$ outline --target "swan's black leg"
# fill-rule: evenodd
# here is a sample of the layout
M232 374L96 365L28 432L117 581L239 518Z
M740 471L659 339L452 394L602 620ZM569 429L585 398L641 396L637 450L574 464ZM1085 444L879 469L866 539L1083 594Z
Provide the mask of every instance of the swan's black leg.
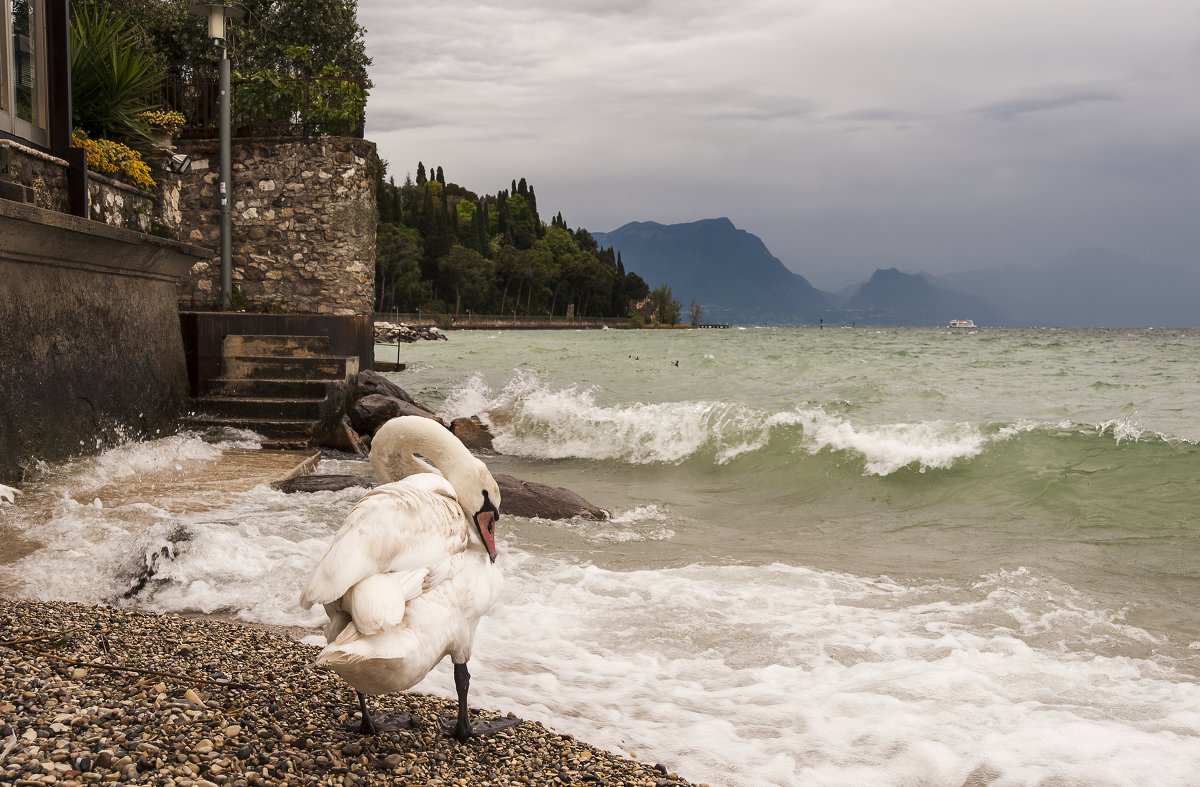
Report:
M458 710L457 721L452 733L459 741L464 741L474 733L470 723L467 699L469 687L470 675L466 663L460 664L455 663L454 668L455 685L458 699Z
M462 742L473 736L482 737L489 736L520 723L521 719L513 717L507 717L478 722L473 725L470 720L467 699L470 680L470 676L466 663L454 663L455 686L458 698L458 710L456 722L452 728L446 725L446 731Z
M365 696L363 693L356 691L359 703L361 714L361 721L360 732L369 735L373 735L377 732L370 715L366 703Z

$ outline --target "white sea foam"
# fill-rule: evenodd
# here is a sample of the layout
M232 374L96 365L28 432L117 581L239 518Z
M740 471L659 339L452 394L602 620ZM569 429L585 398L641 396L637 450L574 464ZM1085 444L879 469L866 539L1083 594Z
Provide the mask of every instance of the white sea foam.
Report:
M505 604L482 624L473 667L475 702L509 709L643 760L663 762L689 778L720 785L897 784L1028 783L1034 782L1186 784L1200 764L1200 687L1149 659L1101 656L1073 645L1100 638L1113 648L1144 645L1148 635L1060 585L1049 593L1043 583L1021 571L986 578L978 588L915 587L789 566L695 567L658 571L613 572L514 552ZM418 687L452 696L450 670L441 668ZM1071 597L1065 606L1054 599L1061 592Z
M804 430L804 446L813 454L825 449L853 452L865 457L865 472L884 476L914 463L922 470L949 467L957 460L979 455L987 439L977 425L936 421L911 424L857 425L844 416L829 414L820 406L803 404L790 411L770 413L736 404L689 400L673 402L608 405L597 402L597 390L574 386L552 390L535 371L520 371L498 394L490 390L479 375L474 375L448 397L442 414L448 418L480 413L493 429L496 449L503 453L540 458L617 459L637 464L659 462L676 463L708 450L718 465L767 447L777 429L800 425Z
M494 432L496 449L502 453L541 458L565 458L618 459L635 463L678 462L690 457L718 437L754 420L752 410L722 403L692 401L622 405L600 405L596 390L574 386L553 391L536 372L524 371L514 376L500 393L491 392L480 377L473 377L448 397L442 413L446 418L468 413L481 413Z
M182 471L185 466L214 461L220 456L224 447L257 447L259 443L248 433L221 445L210 444L192 434L185 433L150 441L124 443L94 456L83 457L52 469L43 464L42 469L51 477L47 480L52 486L56 477L70 478L70 488L60 488L60 494L77 496L113 483L124 482L151 473L158 475L170 470Z
M1162 440L1183 442L1145 426L1141 420L1139 414L1135 412L1121 417L1106 420L1096 425L1097 435L1102 436L1110 433L1118 445L1123 441L1138 442L1149 435Z
M922 472L932 468L948 468L958 460L975 456L981 453L987 440L978 425L937 421L859 426L846 418L828 414L818 406L799 411L797 420L804 425L809 451L815 453L826 448L857 453L864 457L866 474L887 475L915 463Z

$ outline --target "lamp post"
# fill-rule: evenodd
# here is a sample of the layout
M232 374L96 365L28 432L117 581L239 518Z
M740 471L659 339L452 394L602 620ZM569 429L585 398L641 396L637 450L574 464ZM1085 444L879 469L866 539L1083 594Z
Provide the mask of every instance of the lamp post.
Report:
M219 147L220 161L219 180L221 256L221 301L223 310L230 309L232 288L231 187L231 150L230 65L226 43L226 20L240 18L243 14L242 8L216 3L203 3L190 6L189 10L193 14L208 18L208 34L212 43L220 48L219 73Z

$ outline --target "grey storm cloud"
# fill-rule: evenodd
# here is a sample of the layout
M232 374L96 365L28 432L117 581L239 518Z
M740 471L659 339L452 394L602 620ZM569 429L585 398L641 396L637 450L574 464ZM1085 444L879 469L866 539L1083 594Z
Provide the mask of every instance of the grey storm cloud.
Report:
M1197 44L1200 8L1193 0L1107 0L978 0L954 4L938 0L691 0L542 0L407 2L359 0L375 86L368 104L367 130L398 181L422 162L444 167L447 177L478 192L494 192L522 176L536 187L540 204L575 225L606 232L630 221L681 222L723 216L758 236L790 267L814 277L865 273L894 265L948 271L996 261L1030 262L1097 245L1163 264L1199 265L1200 227L1181 206L1199 204L1200 162L1195 141L1200 137L1200 55Z
M993 120L1010 121L1027 114L1056 111L1090 103L1120 101L1120 96L1113 92L1097 91L1084 91L1073 93L1069 93L1048 97L1032 97L1000 102L975 109L978 114Z

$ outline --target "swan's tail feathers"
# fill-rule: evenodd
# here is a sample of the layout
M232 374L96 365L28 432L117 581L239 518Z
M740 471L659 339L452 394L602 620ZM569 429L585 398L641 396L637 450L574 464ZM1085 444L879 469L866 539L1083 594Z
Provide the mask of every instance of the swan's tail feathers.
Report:
M338 649L343 647L348 643L358 638L359 634L353 622L342 614L347 622L336 635L332 634L336 621L331 620L330 624L326 629L327 644L314 659L305 665L305 669L330 668L330 655Z
M350 614L359 632L368 635L376 634L388 627L397 625L403 620L406 602L420 596L428 572L425 568L412 571L372 575L354 585L342 600L343 606Z
M333 641L329 644L334 647L342 647L359 636L359 632L354 622L350 622L338 635Z

